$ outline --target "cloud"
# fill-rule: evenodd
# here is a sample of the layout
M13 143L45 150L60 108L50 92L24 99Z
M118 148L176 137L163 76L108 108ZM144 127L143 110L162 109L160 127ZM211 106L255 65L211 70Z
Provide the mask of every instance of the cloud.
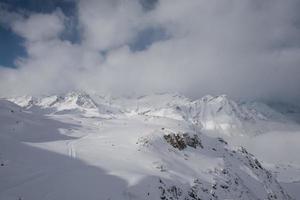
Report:
M0 2L0 25L5 26L5 27L10 26L10 24L17 20L21 20L22 18L25 13L23 12L15 13L17 12L9 12L9 6L7 4L3 3Z
M63 14L59 11L57 11L51 14L32 14L28 19L18 20L13 23L12 22L12 27L13 31L23 37L28 41L30 42L34 42L42 40L48 40L52 39L57 38L60 33L64 30Z
M298 11L300 7L298 0L268 0L264 1L254 0L239 1L227 0L221 2L216 0L166 1L158 1L151 5L151 9L146 9L140 1L77 0L78 31L80 31L80 42L72 43L60 37L61 32L68 31L65 21L69 19L59 10L49 14L35 13L28 18L14 21L11 26L14 31L26 39L25 44L29 57L18 61L19 68L7 76L7 72L0 71L1 81L0 90L3 96L12 93L43 93L61 91L71 89L85 89L97 91L121 92L178 91L197 97L207 94L220 94L225 93L235 98L249 99L258 98L285 100L296 102L300 100L300 93L299 89L300 81L300 16ZM144 30L156 30L152 33L160 32L168 37L155 37L147 47L134 50L129 46L136 41L143 43L143 35L148 32ZM15 77L13 81L9 80L11 76ZM14 90L9 89L13 84Z
M85 1L79 1L78 7L79 11L79 21L83 31L83 38L84 44L88 46L97 50L103 50L121 46L122 45L126 44L134 37L136 33L142 25L140 22L142 17L143 17L142 8L138 1L133 0L118 1L120 0L87 0Z
M241 145L245 147L258 158L267 162L275 164L291 163L294 164L299 165L300 163L298 156L295 152L299 152L300 148L296 141L299 141L299 131L292 132L288 131L283 132L270 132L251 138L240 139L237 143L237 145Z

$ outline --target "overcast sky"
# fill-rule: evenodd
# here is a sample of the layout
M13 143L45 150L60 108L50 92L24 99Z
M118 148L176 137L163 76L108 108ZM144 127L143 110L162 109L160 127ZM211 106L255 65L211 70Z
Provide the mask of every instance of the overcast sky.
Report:
M5 96L17 94L46 94L78 89L87 91L136 93L174 91L197 97L207 94L225 94L237 99L262 99L300 102L300 0L294 0L150 0L39 0L0 0L0 24L2 31L8 32L11 36L0 34L2 38L7 37L0 50L6 53L6 58L11 57L12 62L1 63L0 72L0 95ZM17 48L12 48L13 45L20 45L24 52Z

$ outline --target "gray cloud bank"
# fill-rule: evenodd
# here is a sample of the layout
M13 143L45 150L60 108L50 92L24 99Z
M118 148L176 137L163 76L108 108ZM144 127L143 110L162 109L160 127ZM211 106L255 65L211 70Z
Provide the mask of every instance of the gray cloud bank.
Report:
M12 13L1 9L2 19L17 34L25 39L24 45L29 57L16 59L17 69L0 68L0 94L4 96L18 94L33 94L61 92L74 89L104 92L125 92L176 91L197 97L206 94L227 94L235 98L249 99L257 98L277 99L298 102L300 97L300 0L221 0L191 0L187 1L177 0L158 1L148 9L142 6L141 0L77 0L77 17L76 31L79 31L80 42L74 43L61 37L70 27L70 19L59 9L51 13L34 13L24 16L19 13ZM135 51L130 47L134 42L139 40L140 34L150 29L162 32L168 37L158 37L145 48Z

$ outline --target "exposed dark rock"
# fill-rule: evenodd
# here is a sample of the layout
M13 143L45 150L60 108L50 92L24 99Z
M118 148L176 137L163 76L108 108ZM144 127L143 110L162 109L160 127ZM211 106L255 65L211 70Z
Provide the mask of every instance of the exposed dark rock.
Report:
M183 193L182 189L176 186L172 185L173 186L168 186L160 179L159 181L161 185L157 188L160 190L160 199L163 200L178 200L182 198Z
M173 134L164 135L164 139L171 145L175 148L180 149L178 150L182 150L186 148L187 146L184 140L184 137L181 135L179 134L175 134L171 133Z
M263 169L263 168L260 162L256 159L254 161L257 166L261 169Z
M228 144L224 139L219 137L218 140L218 141L227 145Z
M201 141L197 135L189 136L190 135L186 133L182 134L178 134L170 133L172 134L164 135L164 139L171 145L175 148L182 150L189 146L189 147L196 148L198 147L203 148Z

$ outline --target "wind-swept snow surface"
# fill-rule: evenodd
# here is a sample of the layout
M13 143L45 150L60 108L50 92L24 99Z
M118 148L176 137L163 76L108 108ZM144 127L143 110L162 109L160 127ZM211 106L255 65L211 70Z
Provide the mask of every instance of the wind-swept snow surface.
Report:
M231 146L220 135L228 139L237 136L262 134L271 127L269 123L285 123L283 116L276 112L269 116L266 107L261 111L248 104L238 104L223 96L215 97L207 96L199 100L193 101L179 95L164 94L133 98L114 98L102 97L96 94L90 95L83 93L74 92L64 95L41 97L21 97L0 100L0 178L0 200L28 199L32 200L43 199L55 200L98 199L150 199L178 199L182 200L219 199L293 199L278 182L275 175L266 169L264 165L244 148ZM287 126L296 127L296 124L292 123Z

